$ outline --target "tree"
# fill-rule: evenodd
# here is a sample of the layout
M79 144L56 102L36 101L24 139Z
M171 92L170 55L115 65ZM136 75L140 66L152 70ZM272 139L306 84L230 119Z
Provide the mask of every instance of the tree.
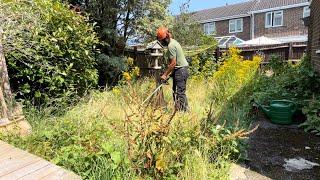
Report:
M143 13L139 19L138 18L136 29L137 27L137 35L141 35L141 36L146 42L151 41L155 39L156 30L161 26L164 26L169 28L170 30L173 26L173 19L172 15L169 14L168 8L171 2L171 0L147 0L145 4L144 10Z
M107 42L111 47L115 47L117 43L123 45L129 38L138 36L144 39L151 39L154 35L155 31L159 26L163 25L167 26L171 24L171 17L167 9L170 4L170 0L98 0L67 0L67 2L80 7L89 14L93 21L97 22L98 27L96 30L100 36L101 40Z
M211 45L216 44L216 41L213 36L209 36L205 34L202 28L201 24L200 24L192 19L192 14L189 10L189 6L190 0L188 0L180 6L180 15L179 15L175 17L172 29L173 35L174 33L174 38L178 40L179 42L185 46L192 46Z

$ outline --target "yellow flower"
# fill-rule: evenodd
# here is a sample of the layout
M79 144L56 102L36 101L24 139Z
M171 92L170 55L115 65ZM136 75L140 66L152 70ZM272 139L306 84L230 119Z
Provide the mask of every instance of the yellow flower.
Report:
M116 95L120 95L121 94L121 90L117 87L116 87L112 89L112 92Z
M124 77L126 81L131 81L132 79L131 75L127 72L125 72L123 73L123 77Z
M134 59L130 57L128 57L127 62L129 66L132 66L134 62Z

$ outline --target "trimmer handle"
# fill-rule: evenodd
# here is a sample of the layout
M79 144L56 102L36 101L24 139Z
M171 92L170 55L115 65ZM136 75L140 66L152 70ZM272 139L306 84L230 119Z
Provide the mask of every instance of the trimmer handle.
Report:
M165 80L163 79L162 78L160 82L162 83L160 84L169 85L168 79L170 78L166 79Z

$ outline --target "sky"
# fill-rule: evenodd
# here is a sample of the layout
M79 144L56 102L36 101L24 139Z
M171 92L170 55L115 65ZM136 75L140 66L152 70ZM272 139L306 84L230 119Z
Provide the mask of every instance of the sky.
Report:
M226 3L231 4L247 1L248 0L191 0L190 3L189 11L194 11L211 8L222 6L226 5ZM180 5L188 0L172 0L172 2L170 6L170 13L171 11L173 15L179 14L180 10Z

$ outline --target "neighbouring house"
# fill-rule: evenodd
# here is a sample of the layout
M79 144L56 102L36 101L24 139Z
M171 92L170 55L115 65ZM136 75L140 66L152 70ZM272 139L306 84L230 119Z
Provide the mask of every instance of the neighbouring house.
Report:
M197 21L203 25L204 32L210 36L212 34L221 39L221 37L236 37L246 41L263 36L276 39L284 43L299 42L307 42L308 28L304 25L303 18L309 16L310 12L308 0L252 0L245 2L209 9L198 11L193 13L192 17Z
M310 5L311 13L310 17L305 20L309 23L307 23L309 27L309 34L308 49L308 53L311 58L314 68L319 74L320 72L320 0L312 0Z
M197 21L203 25L204 32L209 35L214 34L218 37L229 36L235 35L235 36L244 40L248 40L251 39L251 17L250 12L255 4L255 1L251 1L247 2L241 3L231 5L198 11L194 13L192 17Z

